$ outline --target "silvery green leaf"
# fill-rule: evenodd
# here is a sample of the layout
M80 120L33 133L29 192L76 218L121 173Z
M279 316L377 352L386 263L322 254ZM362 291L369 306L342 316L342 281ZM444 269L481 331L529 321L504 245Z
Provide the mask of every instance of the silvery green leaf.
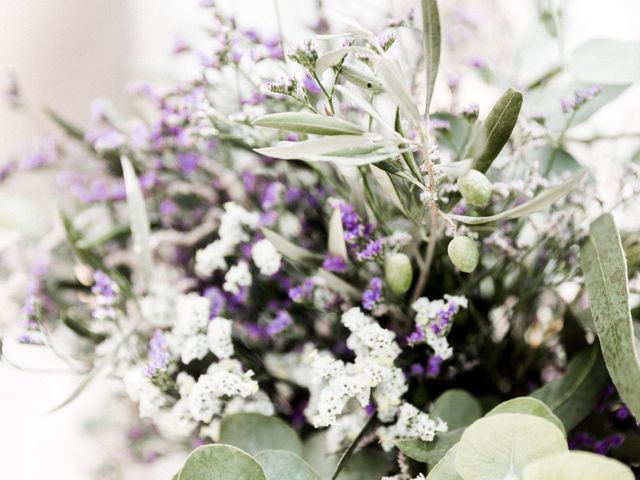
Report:
M318 76L322 75L323 72L341 62L343 59L350 51L350 47L345 47L329 51L319 56L316 61L315 70Z
M441 174L448 177L457 178L463 176L471 169L472 161L471 159L467 159L454 162L439 164L438 168Z
M376 181L379 183L383 190L387 195L392 203L402 212L407 216L407 211L403 205L395 186L391 180L389 176L390 174L372 164L370 168Z
M279 234L263 226L262 230L265 236L275 247L278 251L280 253L287 258L296 262L314 265L322 261L323 256L309 251L291 242Z
M589 297L590 307L606 365L612 379L621 397L637 420L640 420L640 357L635 338L629 300L627 265L619 234L612 216L605 214L596 219L591 225L589 237L582 247L580 255L580 263L582 268Z
M508 141L512 131L516 124L523 100L523 95L519 92L513 89L509 88L498 100L479 129L470 146L470 154L474 159L473 168L483 173L487 171L491 165Z
M495 215L483 217L474 217L458 215L450 215L451 219L467 224L474 225L488 223L498 221L514 219L525 215L529 215L545 208L565 196L578 185L586 173L585 171L579 171L574 174L565 182L559 185L546 190L530 200L510 209Z
M328 250L331 255L340 257L348 261L348 254L345 240L340 208L334 208L334 209L330 218L328 236Z
M435 466L459 441L465 428L459 428L461 429L451 430L445 433L437 434L433 441L426 442L419 439L401 439L395 442L396 447L404 454L408 457L420 462L425 463L431 467Z
M600 455L583 451L571 451L545 457L533 462L524 469L523 480L609 480L632 480L636 478L629 467L616 460Z
M516 480L521 478L523 470L529 463L549 455L567 451L567 443L563 433L552 423L534 415L503 413L482 418L475 422L465 430L459 443L455 457L455 470L466 480Z
M454 430L469 425L482 416L482 407L479 401L465 390L457 389L449 389L439 396L434 403L430 415L434 418L440 418L446 422L450 430Z
M375 149L384 145L379 135L369 134L363 134L361 135L334 135L327 137L308 139L310 140L280 142L276 146L255 149L256 152L263 155L281 159L297 159L304 155L317 155L334 154L341 151L352 149Z
M426 480L465 480L458 473L455 467L455 461L459 444L456 444L449 450L427 475Z
M571 430L592 412L600 397L600 393L608 380L608 375L597 344L582 351L572 359L562 377L546 384L531 395L546 403L556 416L560 418L567 430Z
M250 455L235 447L227 445L218 444L201 446L190 453L178 476L178 480L267 480L260 464Z
M552 423L566 435L565 427L562 422L551 410L544 402L532 397L518 397L506 401L498 405L485 415L488 416L505 413L518 413L532 415L540 417Z
M142 191L139 181L131 163L127 157L123 156L121 159L129 216L133 241L133 247L135 258L137 259L143 281L147 288L149 285L152 273L152 255L149 241L150 237L150 226L147 214L144 197Z
M608 84L621 85L634 83L640 80L640 41L620 41L609 39L594 39L586 42L577 47L570 55L567 61L567 68L576 78L582 81L598 84Z
M376 72L382 83L386 92L390 95L393 100L400 108L403 113L415 124L420 124L421 121L419 112L412 97L401 76L401 69L397 63L383 56L375 55L372 58Z
M414 151L415 147L409 147L411 148L395 149L371 153L373 154L362 155L354 157L348 156L326 155L303 155L299 157L300 160L304 160L310 162L328 162L343 166L362 166L377 163L386 160L392 159L402 154L403 152Z
M371 31L367 29L354 19L336 10L333 9L328 12L330 16L335 18L346 24L349 28L351 32L354 32L364 36L369 40L374 41L376 37Z
M262 450L255 455L255 459L262 466L267 480L321 480L318 474L299 456L289 451L283 450L277 450ZM275 442L273 446L279 446Z
M361 88L372 92L377 93L383 90L383 84L379 79L372 74L361 69L354 65L343 63L341 70L341 76L348 81Z
M364 132L359 126L339 118L311 113L301 112L285 112L281 113L269 114L254 120L253 124L259 126L289 131L322 135L357 135Z
M220 427L220 442L237 447L252 455L264 450L268 450L276 446L281 450L286 450L298 455L302 455L302 444L296 432L283 421L275 417L271 417L255 413L239 413L225 416Z
M392 136L397 136L397 132L390 126L387 123L379 112L374 108L372 104L363 99L351 90L342 85L338 85L334 88L340 93L349 101L369 115L378 122L378 124Z
M328 287L337 292L343 294L348 297L355 298L360 298L361 292L350 284L345 281L336 275L321 267L318 271L318 275L326 281Z
M423 17L423 29L426 77L426 98L425 115L428 115L439 66L441 43L441 32L438 5L437 0L422 0L421 4Z

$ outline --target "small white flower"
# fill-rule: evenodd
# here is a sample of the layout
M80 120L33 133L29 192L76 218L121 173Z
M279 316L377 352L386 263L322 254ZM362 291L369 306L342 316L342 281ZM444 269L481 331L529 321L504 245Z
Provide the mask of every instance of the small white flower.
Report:
M253 261L263 275L269 276L275 274L280 268L282 258L273 244L266 238L255 243L252 248L252 257Z
M207 338L209 348L218 358L223 359L231 357L234 352L231 336L232 330L232 321L221 317L217 317L209 322Z
M198 276L203 277L207 277L217 270L223 270L227 268L227 264L225 257L233 253L233 246L226 243L220 240L216 240L204 248L197 251L195 257L195 271Z
M236 265L231 267L225 276L225 281L223 285L223 289L228 292L234 294L238 294L240 291L240 287L249 287L252 283L252 277L247 262L241 261Z

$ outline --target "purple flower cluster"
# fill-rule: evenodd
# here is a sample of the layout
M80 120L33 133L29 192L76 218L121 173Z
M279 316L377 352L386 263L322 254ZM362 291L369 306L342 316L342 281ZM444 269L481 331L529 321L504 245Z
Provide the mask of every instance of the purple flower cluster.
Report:
M371 311L377 306L378 306L382 298L382 288L383 284L382 279L378 277L373 277L369 284L369 288L364 291L362 297L362 306L367 310Z
M342 273L347 270L347 264L345 260L340 256L329 256L324 259L322 266L325 269L332 272Z
M429 358L427 368L427 373L426 371L427 376L433 378L437 377L440 373L441 367L443 360L440 356L434 355Z
M155 330L149 344L149 362L144 369L144 375L149 378L153 378L160 373L165 373L169 367L170 359L170 355L167 342L161 330Z
M20 334L16 337L16 341L22 344L35 345L41 345L43 344L42 340L38 337L37 332L39 332L39 324L40 306L35 295L29 295L26 299L22 309L22 312L25 318L24 323L25 331Z
M309 279L305 279L303 283L295 287L290 288L288 291L288 295L291 300L295 302L299 303L312 300L313 296L314 288L314 283L312 279L308 278Z
M624 441L624 436L621 434L616 434L600 439L585 432L577 432L569 441L569 448L572 450L588 450L601 455L606 455L611 450L620 447Z
M370 261L376 258L380 257L383 252L384 240L380 239L370 240L361 251L357 252L356 255L357 260L362 261Z
M561 106L562 112L566 114L573 110L574 111L578 110L581 106L590 101L601 92L601 87L597 85L595 85L585 88L577 89L574 93L574 100L569 100L565 98L561 98Z
M95 297L95 305L93 311L93 315L95 319L103 320L104 319L113 319L115 316L115 311L113 306L116 301L119 290L117 285L104 271L96 270L93 275L94 283L91 290Z
M418 325L416 325L416 330L409 335L406 339L407 343L411 345L421 342L425 341L425 333L422 327Z
M437 316L429 325L434 334L439 335L445 333L450 325L453 317L458 311L459 306L450 300L443 309L438 312Z
M281 332L291 325L293 322L291 315L285 310L280 310L267 326L266 329L266 333L271 337L273 337Z

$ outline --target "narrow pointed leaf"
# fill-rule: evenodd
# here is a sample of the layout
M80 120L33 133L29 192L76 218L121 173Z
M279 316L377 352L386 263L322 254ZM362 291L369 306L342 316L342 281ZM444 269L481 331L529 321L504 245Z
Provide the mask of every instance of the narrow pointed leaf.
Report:
M473 168L483 173L485 173L506 144L516 124L523 100L523 95L519 92L513 89L509 88L498 100L490 112L476 135L470 148L470 154L474 159Z
M318 269L318 275L326 281L328 287L335 291L348 297L359 299L361 295L361 292L350 284L336 275L322 268Z
M608 380L607 372L598 347L594 345L582 351L570 362L564 375L558 379L548 383L533 393L532 397L539 399L549 406L553 412L563 423L566 430L571 430L592 412L600 397L600 393Z
M347 261L348 257L346 243L344 237L344 233L341 215L340 208L335 208L332 213L329 224L328 239L328 250L331 255L340 257Z
M420 124L420 115L413 99L401 76L401 71L399 66L394 62L383 56L373 56L372 59L374 63L376 72L382 83L386 92L390 95L393 100L400 108L403 113L415 124Z
M377 93L383 90L383 84L379 79L372 74L365 71L353 65L346 63L344 63L341 68L341 77L361 88L373 92Z
M316 264L322 261L322 255L311 252L291 242L279 234L267 228L263 227L262 230L266 238L275 246L279 253L293 261L305 264Z
M640 421L640 357L634 333L629 301L627 265L619 234L613 218L610 214L604 214L591 224L590 236L581 249L580 260L589 296L590 307L606 365L613 381L622 399L627 405L636 419Z
M509 220L534 213L547 207L565 196L579 184L586 172L580 171L573 175L565 182L555 187L549 188L530 200L511 209L507 210L495 215L483 217L474 217L458 215L451 215L452 219L466 224L475 225L505 220Z
M137 176L128 158L123 156L121 160L127 200L133 243L134 254L137 260L141 275L147 289L151 280L152 270L152 257L149 239L150 239L150 225L146 209L143 193Z
M423 28L425 61L426 71L426 98L425 115L428 115L439 66L441 43L441 30L437 0L422 0Z
M356 135L364 132L359 126L342 119L317 114L301 112L287 112L266 115L255 120L253 124L259 126L289 131L322 135Z
M397 149L386 152L375 153L351 157L349 156L327 155L303 155L298 159L312 162L326 162L333 163L337 165L354 167L368 165L395 158L405 152L415 150L413 148Z
M382 146L379 135L334 135L327 137L309 139L311 140L281 142L272 147L268 147L255 149L257 153L274 158L285 159L297 159L304 155L317 155L334 154L342 150L357 149L374 149Z

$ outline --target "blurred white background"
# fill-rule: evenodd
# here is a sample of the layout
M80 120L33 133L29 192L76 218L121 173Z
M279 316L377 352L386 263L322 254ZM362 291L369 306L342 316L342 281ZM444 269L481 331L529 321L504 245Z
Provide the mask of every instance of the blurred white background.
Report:
M35 109L48 104L80 124L88 121L90 101L96 97L108 97L120 108L127 111L126 88L131 80L148 79L169 82L189 75L195 68L193 61L169 55L176 34L196 45L202 37L200 29L208 20L194 0L0 0L0 76L8 72L15 73L28 103ZM103 459L118 464L128 461L120 452L123 434L117 429L114 433L90 434L83 425L93 411L101 411L116 424L124 422L130 412L118 410L109 401L115 386L105 381L92 386L78 400L59 412L44 414L72 390L79 379L70 375L22 373L0 363L0 477L17 480L86 480ZM567 0L565 49L569 50L589 38L639 39L640 3L636 0ZM0 219L18 211L25 212L15 225L36 237L48 228L46 221L55 210L53 182L45 171L34 176L14 178L0 186ZM491 32L496 41L509 43L520 60L535 62L538 25L533 0L481 0L476 2L504 11L505 31ZM0 105L0 161L33 143L47 129L39 118L13 112ZM637 85L605 108L583 128L597 132L640 131L640 92ZM244 26L253 25L270 34L278 30L272 0L237 0L224 2ZM299 41L313 18L313 0L279 0L286 41ZM387 1L342 0L325 3L361 20L386 7ZM102 478L169 479L181 459L177 457L147 468L126 470L124 477ZM595 150L586 156L597 171L610 175L611 162L620 161L623 152ZM56 369L55 356L28 351L24 363ZM420 2L410 0L389 2L395 11ZM633 144L623 144L627 153Z

